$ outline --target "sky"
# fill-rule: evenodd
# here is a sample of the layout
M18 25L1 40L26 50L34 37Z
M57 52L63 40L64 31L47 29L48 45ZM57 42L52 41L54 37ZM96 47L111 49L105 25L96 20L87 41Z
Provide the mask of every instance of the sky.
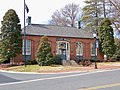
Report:
M29 13L26 13L26 19L29 16L31 16L31 22L37 24L46 24L49 22L47 21L51 19L51 16L55 10L59 10L67 4L72 3L79 4L81 8L82 6L83 8L84 4L83 1L85 0L25 0L26 3L29 9ZM20 20L20 22L23 28L24 23L23 25L24 19L24 0L0 0L0 28L1 26L1 22L3 19L3 17L8 10L10 9L14 9L16 12Z

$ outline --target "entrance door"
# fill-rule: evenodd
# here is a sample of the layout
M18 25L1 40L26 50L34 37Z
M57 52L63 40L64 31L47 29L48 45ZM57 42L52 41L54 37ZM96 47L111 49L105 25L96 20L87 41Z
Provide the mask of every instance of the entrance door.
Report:
M70 58L70 46L69 42L65 41L59 41L58 40L56 49L57 53L55 54L60 55L61 59L64 60L69 60Z
M66 50L67 49L61 49L61 55L60 55L62 60L66 60L67 59Z

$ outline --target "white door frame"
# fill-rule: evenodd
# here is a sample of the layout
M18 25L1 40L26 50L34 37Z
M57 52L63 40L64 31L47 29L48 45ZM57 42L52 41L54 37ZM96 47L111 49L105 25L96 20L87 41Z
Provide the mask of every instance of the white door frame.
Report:
M56 52L56 54L62 54L61 51L60 43L63 44L61 43L65 43L65 46L63 47L66 51L66 60L70 60L70 43L67 41L57 41Z

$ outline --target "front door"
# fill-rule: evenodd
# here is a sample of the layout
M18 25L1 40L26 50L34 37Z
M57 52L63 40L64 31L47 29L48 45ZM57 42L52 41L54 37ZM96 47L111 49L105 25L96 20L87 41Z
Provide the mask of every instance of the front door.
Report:
M55 54L60 55L61 59L64 60L69 60L70 58L70 46L69 42L65 41L59 41L58 40L56 49L57 53Z
M60 56L62 60L66 60L67 56L66 53L66 49L61 49L61 53Z

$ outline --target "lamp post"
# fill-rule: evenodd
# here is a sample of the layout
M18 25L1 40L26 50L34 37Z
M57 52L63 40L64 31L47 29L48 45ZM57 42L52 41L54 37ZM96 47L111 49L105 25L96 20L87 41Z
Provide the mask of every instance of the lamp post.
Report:
M97 42L96 38L96 34L94 32L93 36L95 40L95 67L93 68L97 69L97 62L96 64L97 57L97 53L96 42L97 44L96 40Z

